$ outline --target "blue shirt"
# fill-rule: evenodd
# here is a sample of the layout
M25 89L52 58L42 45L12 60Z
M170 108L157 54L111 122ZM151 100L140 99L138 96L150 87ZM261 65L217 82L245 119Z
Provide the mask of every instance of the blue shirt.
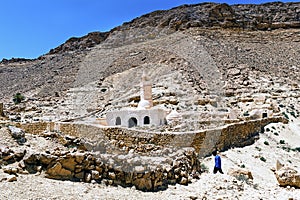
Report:
M217 168L221 168L221 159L219 155L216 155L215 158L215 167Z

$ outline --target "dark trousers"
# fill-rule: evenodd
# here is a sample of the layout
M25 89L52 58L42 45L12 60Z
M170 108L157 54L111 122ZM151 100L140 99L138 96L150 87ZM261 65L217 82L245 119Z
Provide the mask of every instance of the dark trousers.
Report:
M215 174L219 171L222 175L223 173L223 172L221 168L214 167L213 173Z

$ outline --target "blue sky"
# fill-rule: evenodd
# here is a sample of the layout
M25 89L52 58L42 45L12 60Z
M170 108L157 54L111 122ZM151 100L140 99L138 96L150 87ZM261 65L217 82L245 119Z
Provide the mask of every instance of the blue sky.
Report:
M52 48L57 47L71 37L79 37L93 31L107 31L121 24L134 18L152 11L172 8L173 7L184 4L194 4L208 1L192 0L101 0L2 0L0 6L0 61L4 58L35 58L46 53ZM249 0L239 0L223 1L209 1L214 2L233 4L248 3L263 3L271 1Z

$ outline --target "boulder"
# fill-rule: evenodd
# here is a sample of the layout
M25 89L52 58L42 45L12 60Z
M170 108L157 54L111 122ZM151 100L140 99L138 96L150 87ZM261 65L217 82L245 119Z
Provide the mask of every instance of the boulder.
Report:
M47 174L46 176L47 178L62 179L71 179L72 177L72 172L68 170L63 168L61 163L60 162L56 162L53 166L47 169L46 174Z
M65 159L64 158L59 160L60 164L61 163L63 167L64 168L71 171L75 171L75 167L77 163L76 162L74 157L70 157Z
M249 179L253 179L253 177L251 171L250 171L246 169L239 168L233 169L235 168L230 168L227 173L228 175L236 177L245 176Z
M8 182L12 182L17 181L17 179L16 175L9 175L8 177L7 175L7 180Z
M145 191L151 191L152 189L152 182L150 178L144 179L146 178L138 178L134 180L133 183L136 187L137 189Z
M283 167L276 171L275 173L277 180L280 186L288 186L300 188L300 173L296 172L298 171L294 169L289 167Z
M22 129L12 126L8 126L8 127L10 131L10 133L14 139L20 139L25 137L25 133Z

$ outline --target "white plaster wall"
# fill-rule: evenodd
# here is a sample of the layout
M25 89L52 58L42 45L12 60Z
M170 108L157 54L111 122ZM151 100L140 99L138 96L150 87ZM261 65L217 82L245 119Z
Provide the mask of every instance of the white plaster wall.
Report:
M137 125L139 126L143 126L144 124L144 117L147 116L150 118L150 125L154 125L158 126L163 124L165 120L166 114L164 110L160 109L151 109L131 110L130 109L126 110L112 111L106 113L106 118L108 126L116 126L116 121L117 117L121 117L121 126L128 127L128 123L129 119L133 117L137 119Z

